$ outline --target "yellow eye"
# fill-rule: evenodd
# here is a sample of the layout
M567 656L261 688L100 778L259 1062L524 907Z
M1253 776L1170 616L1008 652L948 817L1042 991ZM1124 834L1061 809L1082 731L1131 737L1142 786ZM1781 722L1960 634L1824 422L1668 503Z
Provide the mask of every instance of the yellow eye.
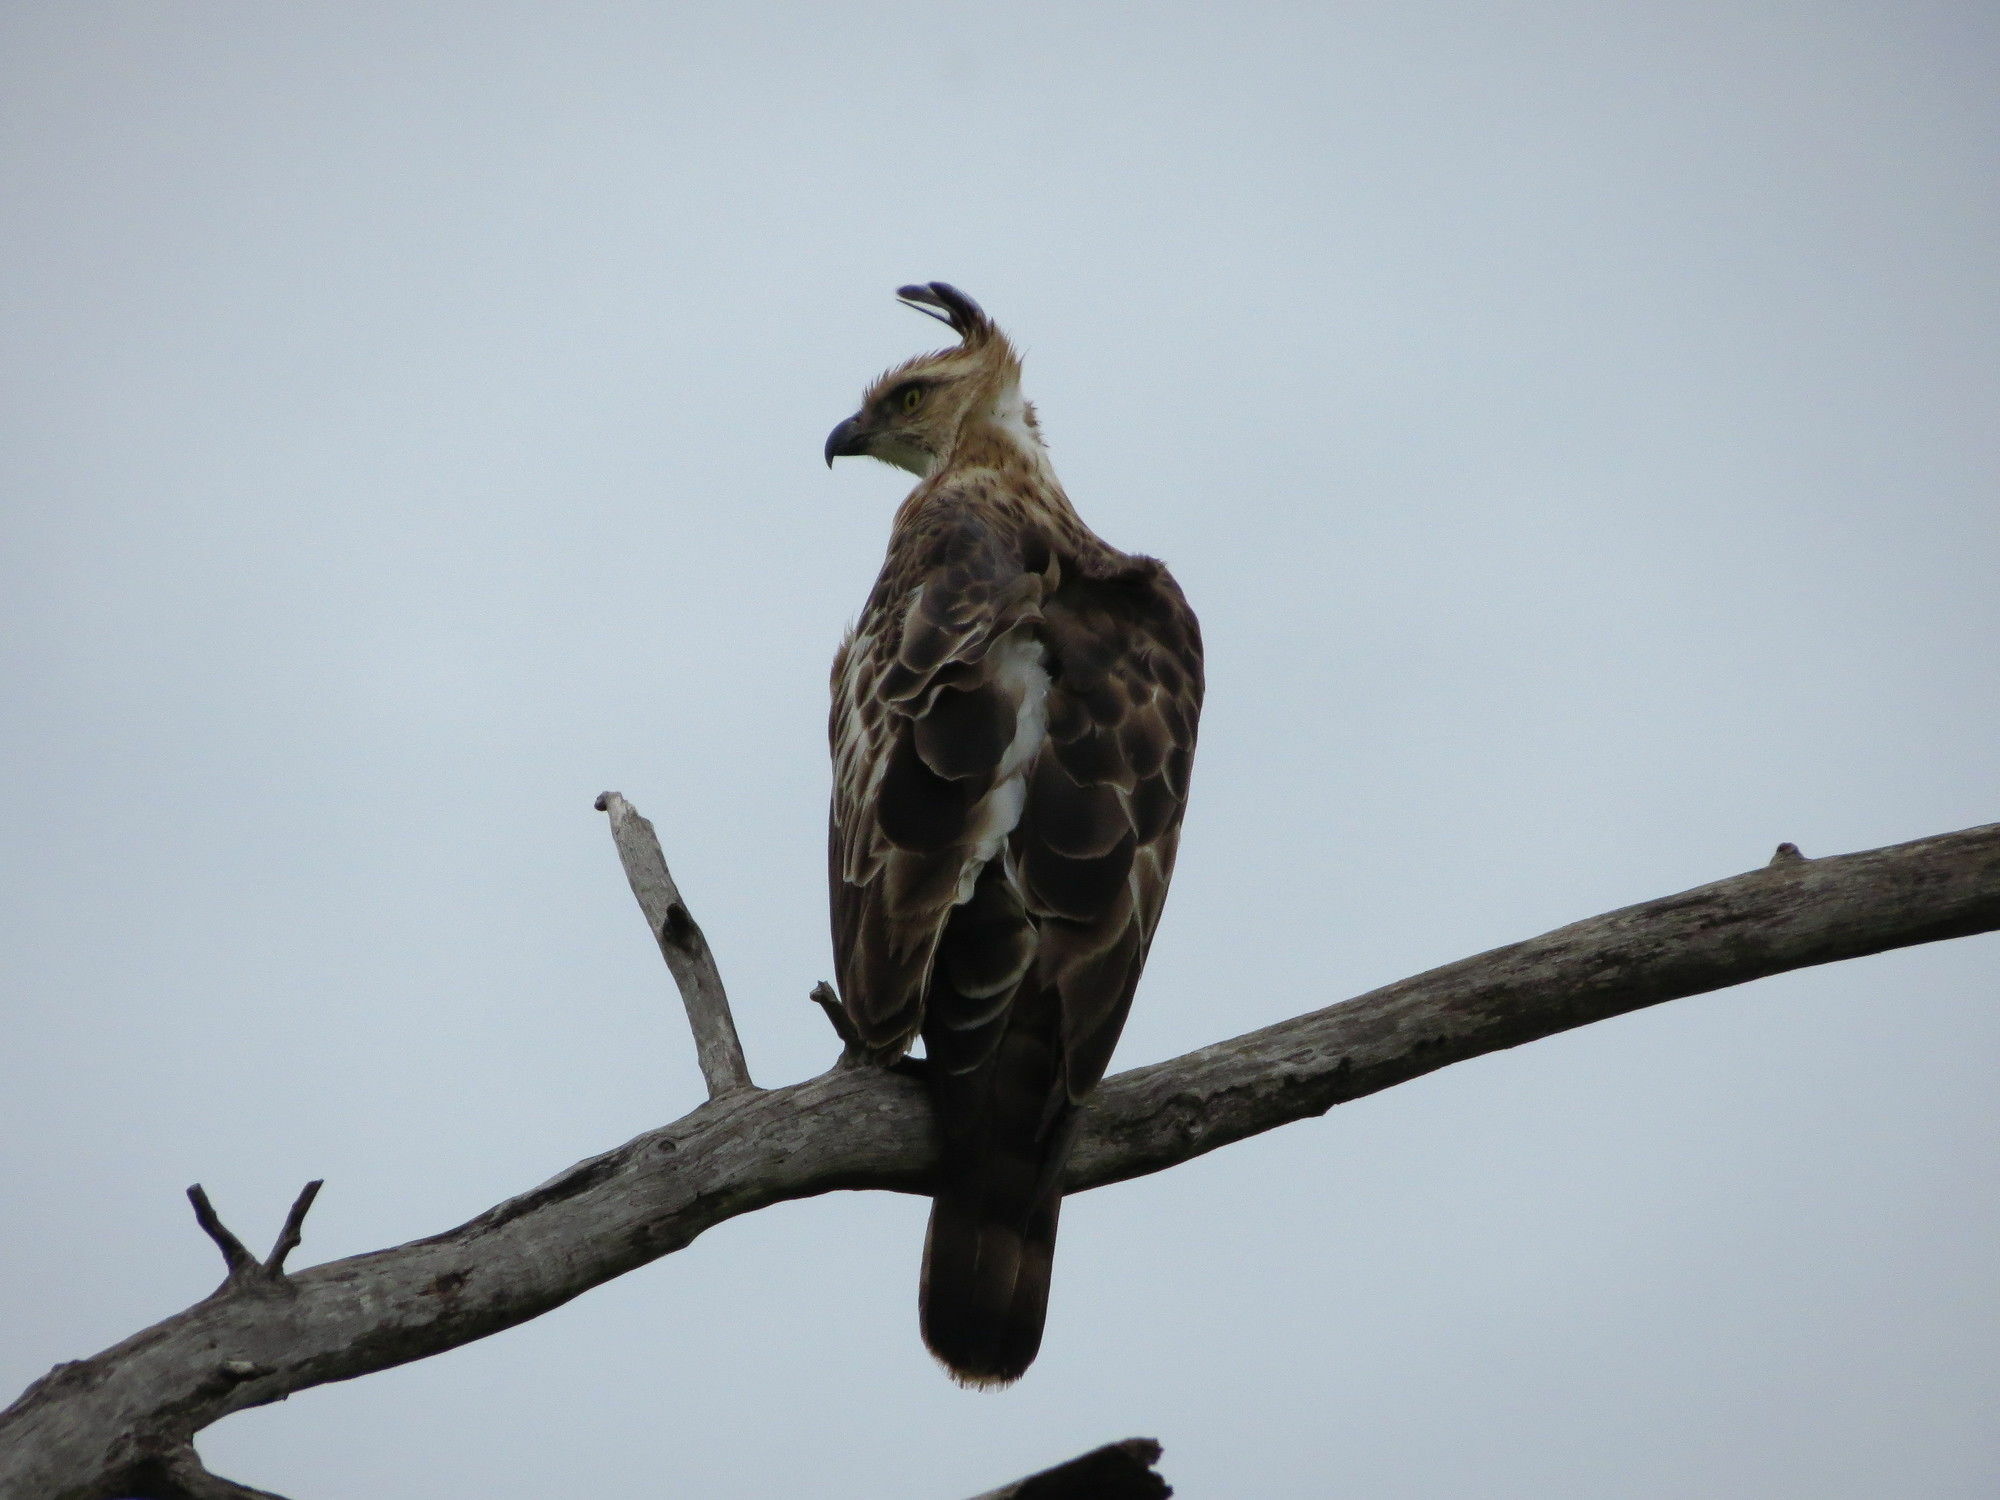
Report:
M903 392L900 403L902 410L906 412L912 412L920 406L924 398L924 387L914 384Z

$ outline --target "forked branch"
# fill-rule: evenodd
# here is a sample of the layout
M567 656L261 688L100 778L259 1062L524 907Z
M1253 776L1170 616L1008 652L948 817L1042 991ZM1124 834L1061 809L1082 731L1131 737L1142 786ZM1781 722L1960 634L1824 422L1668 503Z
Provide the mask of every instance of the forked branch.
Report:
M0 1416L0 1500L109 1500L141 1465L183 1448L196 1431L229 1413L460 1346L541 1314L602 1282L683 1247L716 1223L779 1202L846 1188L924 1192L936 1153L921 1085L880 1068L839 1068L797 1085L760 1092L724 1069L708 1075L716 1098L682 1119L581 1164L457 1228L418 1242L285 1275L283 1298L217 1295L88 1360L57 1368ZM1457 1062L1658 1003L1800 968L2000 928L2000 824L1819 860L1789 857L1742 875L1586 920L1105 1082L1087 1106L1066 1187L1073 1192L1145 1174Z
M302 1224L323 1184L323 1179L308 1182L293 1201L271 1252L261 1263L221 1221L201 1184L193 1184L186 1191L199 1225L222 1252L228 1274L217 1295L252 1282L275 1283L282 1280L287 1257L302 1241Z

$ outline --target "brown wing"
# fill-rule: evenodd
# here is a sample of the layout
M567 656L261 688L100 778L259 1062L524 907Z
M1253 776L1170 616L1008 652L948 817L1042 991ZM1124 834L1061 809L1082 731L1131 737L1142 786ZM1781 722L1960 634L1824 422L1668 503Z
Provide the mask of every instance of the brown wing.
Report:
M1185 802L1202 687L1199 631L1176 586L1157 564L1113 554L1113 565L1095 574L1070 558L1036 628L1048 677L1039 745L1027 776L1005 858L985 865L966 901L949 912L925 996L922 1026L941 1147L920 1299L925 1341L961 1381L1003 1384L1024 1372L1039 1350L1076 1104L1101 1078L1125 1018L1165 896Z
M1023 775L1019 721L1035 686L1025 669L1041 652L1034 635L1045 579L1023 569L1017 549L977 517L936 505L931 519L898 536L868 607L835 662L830 730L835 768L829 851L833 938L843 1004L865 1044L884 1054L900 1053L915 1038L921 1019L924 988L944 922L983 860L999 846L992 830Z
M1199 632L1178 588L1160 564L1115 553L1078 528L1063 540L1013 529L1003 511L933 498L897 535L866 611L835 663L832 723L835 781L829 845L833 931L843 1003L864 1043L883 1056L900 1054L921 1030L941 1148L920 1298L924 1339L961 1381L1004 1384L1026 1370L1040 1344L1075 1105L1102 1077L1132 998L1172 872L1203 690Z
M1042 630L1052 660L1045 746L1033 769L1012 852L1024 903L1041 919L1037 974L1060 997L1067 1096L1078 1100L1101 1079L1123 1024L1168 890L1186 801L1204 684L1199 626L1173 578L1157 563L1140 558L1112 575L1069 578L1046 604Z

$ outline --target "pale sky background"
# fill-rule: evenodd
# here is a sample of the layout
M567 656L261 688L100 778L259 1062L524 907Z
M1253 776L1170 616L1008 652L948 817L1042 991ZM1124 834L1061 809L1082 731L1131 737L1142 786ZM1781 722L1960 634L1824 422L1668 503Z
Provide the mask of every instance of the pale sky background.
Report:
M835 1048L805 992L823 975L824 672L872 578L904 479L880 465L821 466L820 443L872 375L942 332L892 302L898 282L954 280L1019 338L1060 473L1104 536L1169 560L1206 624L1212 687L1178 883L1116 1068L1156 1060L1505 941L1760 865L1783 838L1822 856L2000 817L2000 15L1988 4L787 5L15 3L3 11L5 158L0 955L0 1397L205 1295L221 1269L180 1194L199 1179L238 1232L263 1245L305 1178L327 1178L299 1265L435 1233L699 1101L686 1028L590 800L616 787L651 817L721 960L760 1083L817 1073ZM1116 1437L1157 1434L1182 1496L1493 1500L1986 1498L2000 1492L2000 941L1986 937L1786 976L1484 1058L1068 1207L1043 1358L1005 1395L957 1390L921 1350L913 1312L924 1203L846 1194L757 1213L525 1327L451 1354L227 1420L200 1441L218 1471L307 1500L625 1495L953 1500Z

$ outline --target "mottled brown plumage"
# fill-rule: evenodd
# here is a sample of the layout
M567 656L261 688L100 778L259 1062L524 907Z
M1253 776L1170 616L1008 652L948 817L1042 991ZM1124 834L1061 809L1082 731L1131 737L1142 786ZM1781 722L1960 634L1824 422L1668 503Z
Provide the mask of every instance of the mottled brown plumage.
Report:
M833 935L842 1001L858 1035L880 1060L898 1057L922 1036L943 1152L926 1249L921 1304L925 1341L959 1380L1004 1385L1025 1371L1040 1345L1060 1196L1077 1104L1103 1076L1133 996L1171 876L1203 693L1199 627L1163 565L1110 547L1081 522L1049 465L1032 410L1019 395L1019 356L973 302L940 282L899 294L954 327L961 345L890 370L827 440L827 457L866 453L918 473L921 481L898 510L881 575L834 663L831 726L834 779L829 851Z

